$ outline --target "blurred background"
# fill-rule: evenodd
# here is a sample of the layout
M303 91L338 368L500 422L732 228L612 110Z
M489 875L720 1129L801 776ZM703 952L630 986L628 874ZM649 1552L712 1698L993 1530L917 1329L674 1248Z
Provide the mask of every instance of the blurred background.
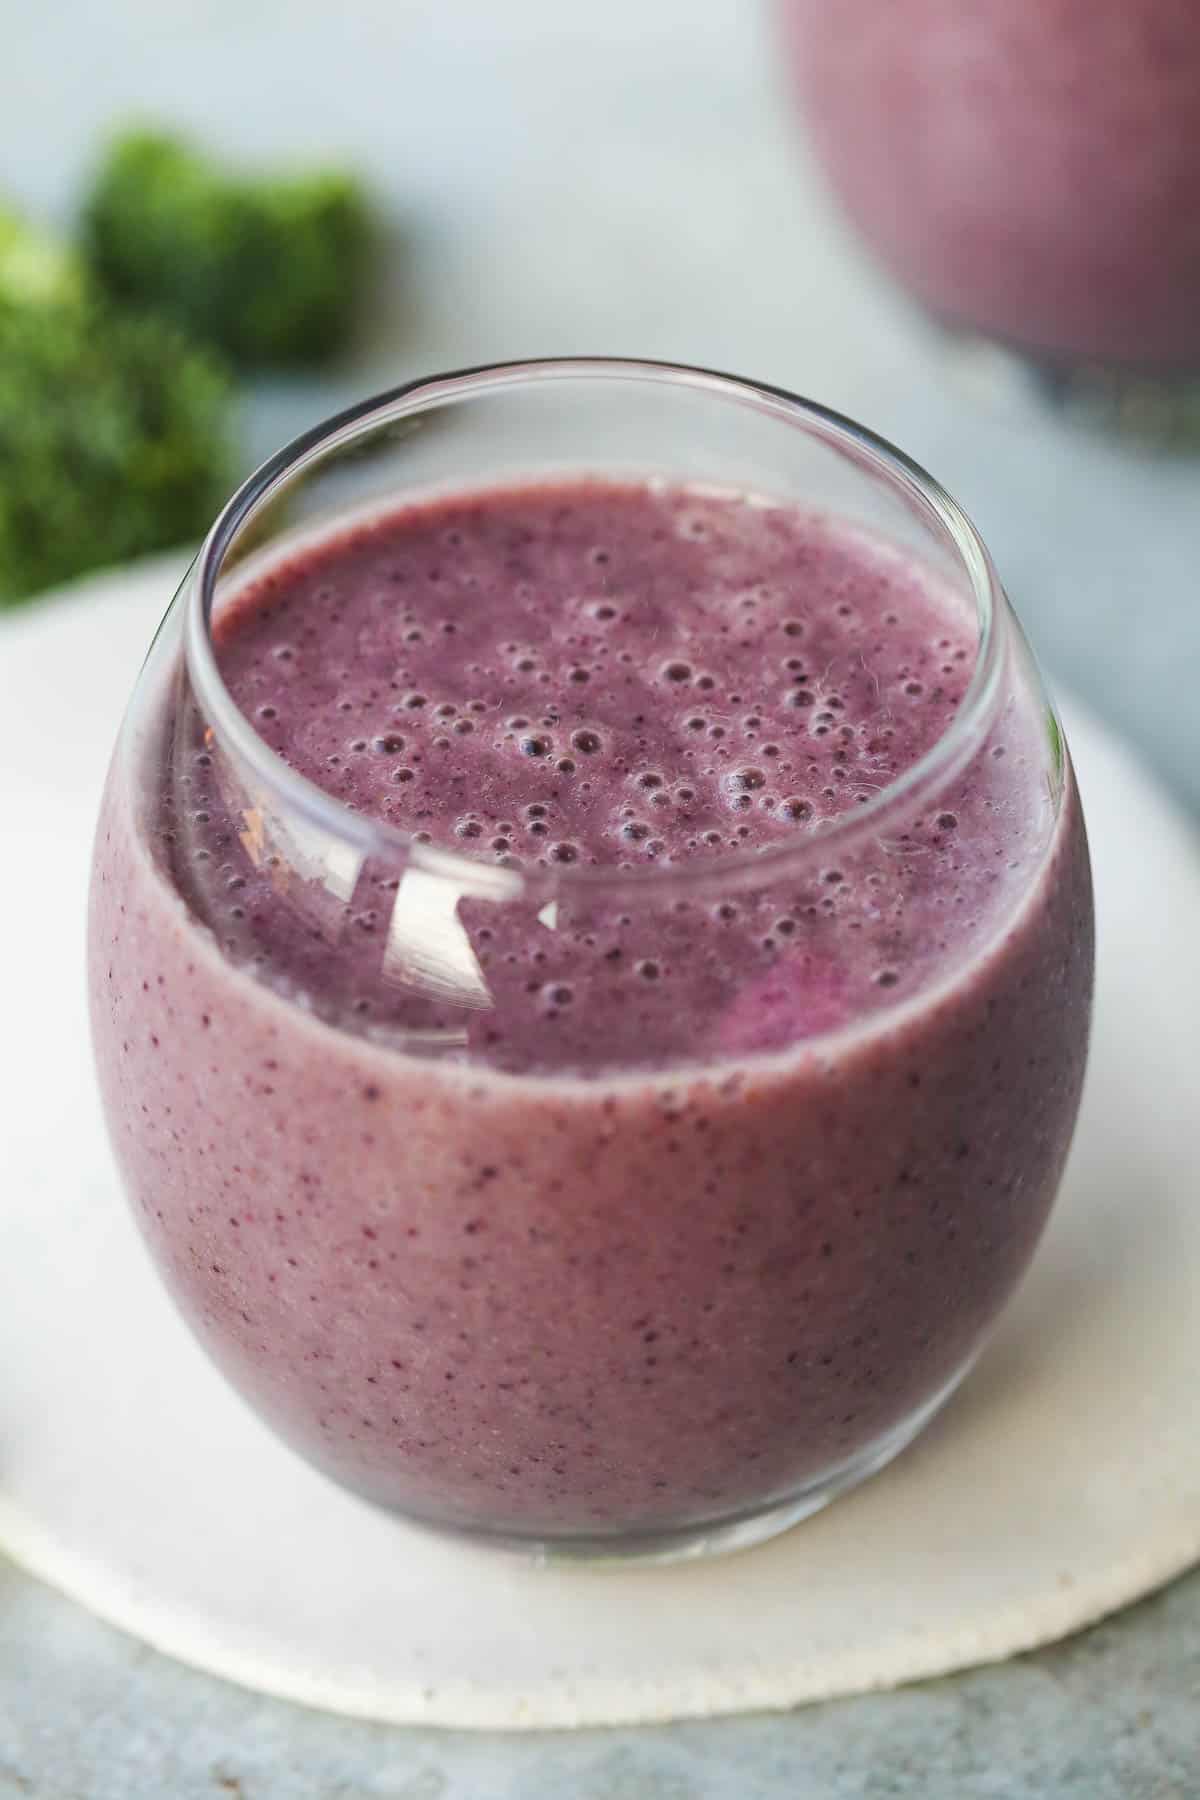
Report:
M266 169L335 164L362 177L381 225L382 245L345 350L316 369L237 371L236 474L331 409L419 372L494 359L580 351L693 360L792 387L861 418L924 462L971 510L1050 671L1127 731L1181 797L1200 807L1200 727L1180 691L1181 670L1200 670L1200 460L1144 450L1081 430L1017 392L964 384L936 333L881 275L842 223L805 143L772 7L740 0L610 0L595 8L535 0L362 0L341 8L300 0L201 0L190 5L44 0L37 8L10 5L0 77L0 196L39 227L70 233L107 139L137 123L182 133L207 152Z

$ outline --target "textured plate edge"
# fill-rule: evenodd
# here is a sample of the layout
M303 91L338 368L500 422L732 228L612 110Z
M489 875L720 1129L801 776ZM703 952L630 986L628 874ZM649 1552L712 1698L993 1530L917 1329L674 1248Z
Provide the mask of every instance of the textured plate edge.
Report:
M867 1651L829 1660L818 1670L802 1661L769 1673L715 1669L704 1675L642 1683L636 1700L624 1684L587 1682L587 1700L577 1699L571 1682L550 1680L519 1695L469 1686L394 1690L371 1681L337 1684L259 1663L253 1656L224 1649L204 1623L181 1613L166 1613L63 1548L0 1498L0 1548L16 1565L79 1604L102 1621L187 1667L268 1697L355 1719L393 1725L424 1725L479 1731L535 1732L660 1724L792 1708L871 1692L890 1691L1013 1657L1053 1644L1148 1596L1200 1561L1200 1510L1156 1545L1116 1562L1103 1579L1014 1598L984 1623L964 1618L952 1634L940 1630L936 1642L924 1646L919 1629L884 1640Z

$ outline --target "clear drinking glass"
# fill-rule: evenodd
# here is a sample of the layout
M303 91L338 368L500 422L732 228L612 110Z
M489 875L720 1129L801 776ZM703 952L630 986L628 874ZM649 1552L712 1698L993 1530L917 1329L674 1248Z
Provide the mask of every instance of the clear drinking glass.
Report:
M1078 800L1061 732L983 545L954 501L906 457L854 423L777 389L706 371L633 361L563 359L421 379L341 415L280 452L239 490L218 519L155 637L117 745L98 826L90 914L90 979L96 1056L111 1135L135 1212L170 1291L214 1362L283 1439L339 1482L415 1521L548 1555L678 1556L760 1540L882 1466L912 1439L959 1381L1029 1261L1054 1195L1073 1128L1086 1052L1092 959L1090 879ZM394 757L396 808L370 817L315 785L270 747L269 708L242 713L226 687L213 630L241 593L413 499L576 476L737 496L758 517L835 519L957 609L971 679L945 728L918 761L841 803L833 779L812 804L772 792L771 755L732 696L696 685L695 742L746 741L733 809L764 803L788 813L790 836L757 851L699 844L694 855L577 860L512 825L523 846L425 843L404 811L403 693L395 740L348 738L347 755ZM813 755L840 726L839 672L781 654L779 671ZM552 748L562 780L605 779L601 739L614 703L595 683L570 737ZM611 631L638 580L617 534L589 560L586 606ZM461 622L488 601L449 533L437 571ZM911 679L863 730L894 736L923 686ZM799 568L780 651L804 650L804 573ZM654 782L682 806L691 794L683 752ZM322 624L295 620L296 656L321 664ZM886 629L907 630L903 580ZM466 665L455 715L471 727Z
M1200 445L1200 13L1190 0L933 0L778 1L783 47L813 145L846 213L879 261L951 334L976 367L1022 375L1045 397L1109 427Z

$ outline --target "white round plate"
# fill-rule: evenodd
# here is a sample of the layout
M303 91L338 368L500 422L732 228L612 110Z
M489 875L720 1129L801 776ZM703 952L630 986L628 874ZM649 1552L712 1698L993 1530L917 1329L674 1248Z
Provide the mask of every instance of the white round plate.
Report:
M476 1728L637 1722L771 1707L893 1684L1008 1655L1064 1634L1164 1582L1200 1556L1198 1088L1200 1049L1200 858L1188 829L1124 752L1076 711L1068 719L1094 845L1101 931L1097 1028L1083 1116L1064 1191L1036 1264L973 1377L927 1434L883 1475L769 1546L705 1564L627 1571L543 1570L412 1531L336 1489L279 1445L221 1382L179 1321L150 1268L120 1196L92 1083L85 1020L82 942L90 827L110 743L148 638L182 568L171 558L90 582L0 625L0 816L4 823L0 1088L5 1098L5 1251L0 1267L0 1546L94 1611L174 1656L257 1689L351 1714Z

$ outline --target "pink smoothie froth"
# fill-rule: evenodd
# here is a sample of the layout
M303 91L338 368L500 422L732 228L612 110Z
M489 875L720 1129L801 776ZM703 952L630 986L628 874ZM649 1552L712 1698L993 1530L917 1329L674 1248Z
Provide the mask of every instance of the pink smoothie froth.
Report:
M974 617L923 564L843 523L781 506L664 485L566 480L419 502L323 541L243 582L216 620L217 659L234 700L277 754L344 804L492 865L535 872L710 870L700 888L559 889L557 904L461 899L455 979L434 981L413 949L412 893L403 870L368 859L345 907L321 912L266 853L191 703L162 702L134 769L113 775L101 820L92 919L93 1012L102 1083L118 1156L155 1255L203 1343L282 1435L322 1467L372 1498L433 1520L553 1535L721 1518L800 1489L898 1428L959 1374L1030 1259L1064 1162L1083 1072L1091 947L1086 854L1073 787L1052 807L1037 768L1045 722L1014 703L1002 710L967 765L887 843L822 854L820 835L930 750L963 702L975 659ZM733 856L791 846L811 853L751 884L723 880Z

